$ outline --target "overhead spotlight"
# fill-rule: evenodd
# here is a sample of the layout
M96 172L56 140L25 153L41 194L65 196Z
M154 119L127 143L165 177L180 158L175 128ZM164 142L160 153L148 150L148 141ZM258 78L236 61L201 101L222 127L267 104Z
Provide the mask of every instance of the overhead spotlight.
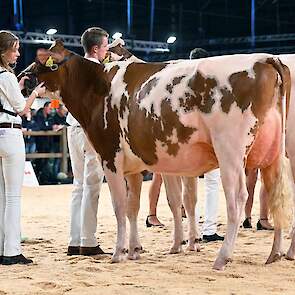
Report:
M54 35L57 31L57 29L51 28L47 30L46 33L46 34L50 35Z
M117 32L113 34L112 37L113 39L117 39L122 37L122 33L118 32Z
M169 44L171 44L175 42L176 41L176 37L174 36L170 36L167 40L166 42Z

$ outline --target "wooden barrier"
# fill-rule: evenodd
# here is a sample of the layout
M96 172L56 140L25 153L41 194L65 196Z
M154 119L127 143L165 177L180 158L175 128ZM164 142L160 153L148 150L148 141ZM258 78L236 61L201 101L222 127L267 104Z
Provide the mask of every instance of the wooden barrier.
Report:
M24 137L29 136L60 136L61 138L61 152L59 153L27 153L26 155L26 159L30 159L49 158L60 158L62 159L61 164L61 172L68 173L68 161L69 153L68 155L67 136L66 127L63 127L61 130L57 131L23 131L23 133Z

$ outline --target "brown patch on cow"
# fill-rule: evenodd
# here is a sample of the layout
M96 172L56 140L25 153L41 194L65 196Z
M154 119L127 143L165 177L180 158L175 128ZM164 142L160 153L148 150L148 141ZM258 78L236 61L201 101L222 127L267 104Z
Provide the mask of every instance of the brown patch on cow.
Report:
M238 72L233 74L229 77L229 82L232 88L231 92L228 88L224 87L219 90L222 92L221 105L223 112L228 113L232 104L236 103L241 110L243 112L251 106L251 109L256 118L258 118L261 123L266 112L273 104L274 91L277 81L277 72L272 65L262 62L256 62L253 67L253 70L255 74L255 78L249 77L247 71Z
M231 105L235 102L242 112L243 112L249 107L252 102L253 104L253 98L255 97L256 89L255 84L257 79L249 77L247 71L244 71L232 74L229 78L229 82L232 87L232 91L225 87L221 88L220 90L222 94L221 103L222 112L229 113Z
M133 56L134 55L127 50L127 49L122 46L123 45L118 44L117 46L109 48L109 51L114 53L120 56L123 56L124 59L127 59Z
M143 109L139 109L139 105L132 99L129 107L133 110L130 114L128 120L128 131L127 138L128 136L130 146L134 154L141 158L147 165L152 165L157 163L158 159L156 153L156 142L161 143L162 147L166 147L168 155L176 156L181 144L187 143L193 133L196 129L184 126L179 120L178 114L172 110L172 108L169 99L164 99L161 104L161 112L160 117L153 113L148 113ZM174 128L179 142L172 142L171 135L172 137Z
M179 98L180 106L186 111L190 111L198 108L201 112L206 113L211 113L212 107L215 102L213 98L213 91L217 84L216 80L213 78L205 78L199 71L188 81L188 86L193 92L185 92L183 97Z
M139 90L138 98L139 102L143 99L150 94L151 91L158 83L159 78L153 77L155 78L153 78L146 83L144 85L140 91Z
M169 83L166 87L166 89L171 95L174 87L174 86L178 85L182 80L182 79L186 77L185 75L181 75L183 76L175 77L172 81L172 83Z
M154 74L160 71L166 67L167 66L166 64L158 63L152 63L148 64L144 63L131 63L127 66L126 71L124 77L124 81L127 85L127 90L130 97L133 97L134 93L140 89L141 85L145 82Z
M123 119L124 112L128 109L127 100L128 102L128 100L125 94L123 94L120 101L121 101L120 106L119 114L121 119Z
M116 66L113 66L107 74L107 76L110 82L111 82L116 74L120 68L118 65L114 65Z

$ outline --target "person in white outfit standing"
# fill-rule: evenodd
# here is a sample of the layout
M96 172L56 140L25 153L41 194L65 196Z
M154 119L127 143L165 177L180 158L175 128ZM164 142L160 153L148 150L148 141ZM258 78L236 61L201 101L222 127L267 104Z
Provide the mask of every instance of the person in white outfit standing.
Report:
M86 135L77 120L69 113L67 117L67 122L70 126L68 128L68 143L70 156L74 178L74 189L72 193L71 208L70 237L67 255L90 255L105 254L98 244L96 236L98 200L103 179L103 172L101 164L94 149L88 140ZM104 30L98 27L94 27L86 30L82 35L81 40L85 53L85 58L95 62L100 63L105 58L108 47L108 33Z
M20 116L29 112L30 108L36 97L45 93L45 88L42 83L38 85L26 101L21 92L24 86L24 80L29 77L23 77L19 83L10 65L15 63L20 55L19 50L19 42L18 37L8 31L0 31L0 130L0 263L5 265L18 264L26 264L34 262L21 254L21 230L20 226L21 212L21 189L23 181L25 160L25 148L21 125L22 121Z
M205 207L204 222L202 228L202 237L203 241L208 242L222 240L225 238L217 234L217 219L218 215L219 193L220 169L215 169L211 171L204 174L205 186Z
M218 213L219 191L220 169L216 169L211 171L204 174L205 186L205 208L204 221L202 229L202 238L204 242L211 242L221 240L225 238L217 234L217 219ZM201 48L194 48L190 53L190 59L194 59L205 58L209 56L208 52ZM199 209L196 205L196 219L198 222L199 213Z

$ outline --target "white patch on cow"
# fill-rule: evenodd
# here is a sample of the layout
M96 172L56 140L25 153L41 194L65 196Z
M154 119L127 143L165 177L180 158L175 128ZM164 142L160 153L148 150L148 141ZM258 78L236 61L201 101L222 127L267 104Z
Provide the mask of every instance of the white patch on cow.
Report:
M251 104L247 109L242 112L238 105L234 102L231 106L228 113L224 113L223 111L218 111L211 114L213 115L203 115L205 124L209 128L213 145L214 147L214 143L222 140L226 140L229 144L233 144L238 141L237 148L241 149L236 151L240 154L246 154L246 148L252 144L255 138L253 134L249 131L255 126L257 119L254 115L251 109Z
M253 67L252 68L247 70L247 74L249 78L254 79L255 79L256 74L255 73Z
M172 143L173 144L179 143L178 142L178 136L176 128L173 128L172 133L171 135L166 137L166 139Z
M114 41L108 45L108 48L112 48L115 47L119 45L125 46L125 41L123 39L119 38L115 39Z
M111 59L110 57L111 61L118 61L120 60L125 56L121 55L121 56L115 53L111 52L110 53Z
M108 122L106 116L107 116L108 108L107 103L108 105L108 97L105 97L104 100L104 115L103 113L104 121L104 129L107 129L108 125Z

